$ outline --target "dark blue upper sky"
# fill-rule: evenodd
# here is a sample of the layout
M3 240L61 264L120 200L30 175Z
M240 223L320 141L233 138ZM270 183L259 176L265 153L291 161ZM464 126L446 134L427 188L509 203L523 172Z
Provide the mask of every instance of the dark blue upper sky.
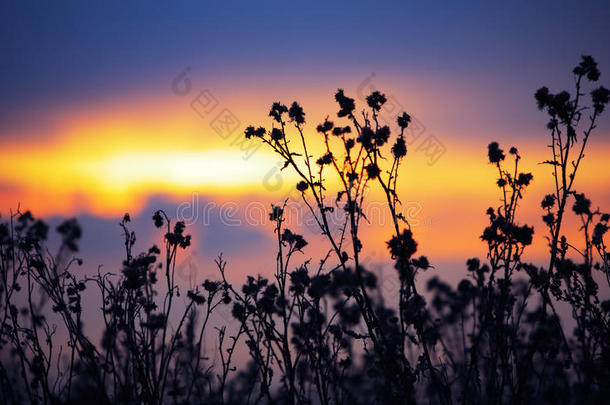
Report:
M255 78L276 74L300 76L315 75L339 76L345 73L365 75L372 71L392 74L417 73L454 78L507 81L513 87L527 82L527 75L545 70L550 82L555 76L563 79L582 53L593 54L604 68L610 65L610 4L606 1L570 2L566 1L456 2L413 1L397 2L342 1L338 2L234 1L133 2L129 1L92 3L79 1L56 2L4 1L0 7L0 92L0 121L49 105L161 88L165 91L168 78L186 65L193 65L211 77L225 80L237 77Z

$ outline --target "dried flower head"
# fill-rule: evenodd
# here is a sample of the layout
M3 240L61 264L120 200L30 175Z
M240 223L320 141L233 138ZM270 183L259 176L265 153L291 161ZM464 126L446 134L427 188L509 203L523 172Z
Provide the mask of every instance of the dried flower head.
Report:
M271 117L276 121L278 122L282 122L282 114L288 112L288 108L284 105L278 102L274 102L270 110L269 115Z
M335 99L340 107L340 111L337 113L338 117L343 117L352 115L355 108L355 103L353 98L345 97L343 89L338 89L335 95Z
M402 115L398 116L397 119L397 123L400 128L405 129L406 129L411 122L411 116L405 112L403 112Z
M502 149L499 148L499 144L496 142L491 142L488 146L488 155L490 163L498 163L503 160L504 160L505 156Z
M300 125L305 123L305 114L303 109L295 100L288 111L291 121L295 122Z
M378 91L373 91L370 95L366 97L367 104L374 110L376 111L380 111L380 110L383 105L387 100L384 94L383 94Z

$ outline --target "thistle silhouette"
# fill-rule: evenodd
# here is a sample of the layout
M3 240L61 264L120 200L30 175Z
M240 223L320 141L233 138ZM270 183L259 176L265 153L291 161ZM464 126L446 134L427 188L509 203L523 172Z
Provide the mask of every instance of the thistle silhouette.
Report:
M546 86L534 93L538 108L548 114L551 157L543 163L550 166L555 188L540 202L549 251L547 267L525 262L526 250L532 243L535 228L519 221L518 210L534 177L522 169L519 149L510 146L507 154L496 141L488 144L487 155L501 202L485 211L489 222L479 235L487 250L485 260L471 258L466 261L468 276L453 286L436 276L428 278L425 296L418 281L423 272L433 271L433 262L419 254L415 232L400 211L398 179L401 165L409 154L404 135L412 120L406 111L396 118L399 134L379 122L379 114L388 98L376 90L367 97L363 111L341 88L335 93L337 123L328 119L316 126L316 140L305 135L306 113L299 104L273 103L270 110L271 128L247 126L243 135L261 142L283 160L285 168L299 176L295 186L329 248L326 256L316 265L307 258L308 240L287 225L287 201L272 207L268 217L274 227L276 268L271 278L251 274L239 288L227 280L227 261L220 255L216 261L218 276L182 293L174 278L177 259L192 243L184 222L174 221L163 211L156 211L151 220L164 239L140 254L133 251L137 235L130 230L131 217L127 213L119 224L126 255L120 272L80 278L74 268L83 262L75 257L83 231L74 218L56 227L61 242L55 255L47 247L49 227L30 213L17 211L0 223L0 393L3 403L207 403L228 404L259 403L318 404L455 403L600 403L610 395L610 302L600 283L610 284L610 256L605 239L609 226L610 214L600 211L574 184L588 141L610 98L607 88L584 89L601 78L594 58L585 55L575 70L575 95L564 91L554 94ZM381 190L393 222L385 244L398 293L390 298L378 284L376 275L365 266L361 226L367 189ZM83 299L95 287L100 298L104 333L99 342L85 332L83 325ZM561 231L568 214L580 221L581 241L567 239ZM215 314L226 306L234 323L213 328ZM559 316L558 304L571 309L562 315L576 326L571 332ZM324 150L320 156L311 155L310 142L321 142ZM339 179L338 189L332 189L326 179L330 171ZM246 364L238 367L235 354L240 350L249 358ZM341 213L339 227L331 226L330 213ZM205 342L212 342L216 353L204 352Z

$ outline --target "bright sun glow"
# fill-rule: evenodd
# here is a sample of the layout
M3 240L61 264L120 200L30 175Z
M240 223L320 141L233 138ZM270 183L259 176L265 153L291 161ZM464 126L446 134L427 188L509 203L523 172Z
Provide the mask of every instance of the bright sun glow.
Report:
M17 142L0 144L0 205L6 209L15 208L19 202L22 209L29 209L42 216L55 215L64 216L85 213L113 219L128 211L135 215L145 208L151 196L163 194L177 203L190 198L195 193L218 200L229 199L245 204L253 200L265 201L264 205L280 201L290 191L295 191L296 175L288 169L281 172L281 188L269 187L265 179L278 180L280 159L263 146L250 155L230 140L219 137L190 109L174 110L158 107L163 113L153 114L146 108L131 109L126 106L114 107L107 111L97 111L91 115L77 113L63 117L46 139L19 133L12 137ZM437 164L429 166L424 153L410 149L400 180L405 206L414 205L420 207L418 237L422 246L434 246L441 240L447 241L436 255L460 255L466 247L480 248L478 235L485 224L484 211L499 200L494 182L497 174L487 161L485 144L472 145L446 139L447 152ZM534 139L530 143L521 143L520 149L524 157L520 166L534 173L534 182L526 197L533 204L525 204L522 212L524 223L540 224L538 202L553 185L548 167L538 164L547 157L543 144ZM603 147L592 147L582 168L581 186L590 191L592 199L604 206L608 199L606 174L610 169ZM323 153L323 142L314 142L320 135L314 132L305 132L313 147L310 151L314 160ZM449 230L473 236L469 239L455 240ZM330 186L339 180L332 173L326 172L325 179ZM376 238L385 239L387 233L383 229L369 233ZM368 198L380 202L379 190L373 189ZM334 201L333 191L328 189L328 201ZM241 130L235 132L235 137L243 136ZM311 116L323 115L314 111Z
M146 152L134 151L122 152L95 160L79 162L75 165L83 175L98 183L100 187L129 189L148 184L158 184L175 186L176 188L191 187L233 188L257 184L262 180L260 174L269 169L268 161L261 157L255 157L244 161L243 154L235 150L212 150L196 152L176 150L174 151L154 151Z

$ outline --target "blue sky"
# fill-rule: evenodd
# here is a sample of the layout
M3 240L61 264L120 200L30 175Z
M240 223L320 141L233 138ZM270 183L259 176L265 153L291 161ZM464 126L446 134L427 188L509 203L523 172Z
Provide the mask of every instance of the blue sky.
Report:
M295 76L294 80L306 80L307 76L340 77L346 74L365 75L371 72L396 75L410 73L464 80L504 80L508 92L515 86L530 86L527 77L544 72L549 81L565 77L566 66L572 66L581 53L594 54L602 67L610 65L610 7L604 2L541 1L537 2L435 2L431 1L389 2L276 2L207 2L203 1L179 2L51 2L9 1L0 6L0 49L3 55L0 64L0 120L6 121L26 110L35 111L51 104L77 102L166 87L167 78L186 65L192 65L211 79L249 78L253 81L271 75Z

